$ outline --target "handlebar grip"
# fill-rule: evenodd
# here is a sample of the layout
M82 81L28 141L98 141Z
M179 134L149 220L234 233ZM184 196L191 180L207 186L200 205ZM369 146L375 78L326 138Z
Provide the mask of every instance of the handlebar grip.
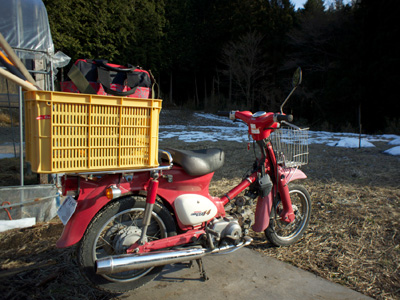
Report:
M218 116L229 117L230 113L229 111L218 111L217 114Z
M278 114L276 117L277 121L279 122L283 121L292 122L293 120L293 115L289 114L290 115L286 115Z

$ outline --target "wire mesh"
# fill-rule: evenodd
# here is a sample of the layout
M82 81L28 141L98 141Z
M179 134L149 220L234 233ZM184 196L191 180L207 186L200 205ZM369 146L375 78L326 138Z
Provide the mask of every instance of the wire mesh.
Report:
M278 164L281 164L286 167L299 167L308 163L309 148L308 145L308 136L309 132L308 128L304 129L288 127L282 127L271 134L271 142L273 146Z

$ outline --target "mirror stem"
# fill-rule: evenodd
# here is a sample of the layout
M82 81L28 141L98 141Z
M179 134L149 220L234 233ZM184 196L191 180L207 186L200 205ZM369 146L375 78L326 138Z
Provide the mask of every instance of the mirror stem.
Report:
M283 108L286 103L295 90L296 90L297 86L296 84L295 88L294 86L292 90L290 93L282 104L280 108L280 111L282 115L283 113Z

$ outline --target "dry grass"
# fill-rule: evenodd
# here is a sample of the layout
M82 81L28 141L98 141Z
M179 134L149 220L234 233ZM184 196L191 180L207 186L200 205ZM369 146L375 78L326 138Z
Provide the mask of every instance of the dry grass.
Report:
M5 113L0 110L0 124L1 126L10 125L11 123L11 119L10 115Z
M288 248L272 248L263 241L263 237L259 235L255 246L257 250L312 272L327 279L341 284L377 299L399 299L400 285L400 274L399 270L400 262L400 234L399 207L400 191L376 187L360 187L333 182L329 184L317 183L311 183L307 185L314 199L312 219L305 237L298 243Z
M19 158L7 158L5 159L0 159L0 186L16 186L20 184L20 163ZM24 180L25 184L38 184L39 182L37 175L28 171L28 167L27 163L24 163Z
M59 249L55 248L55 244L62 231L63 227L61 221L56 220L45 224L40 224L32 228L11 230L0 234L1 240L1 245L0 260L1 264L0 279L0 292L2 299L77 299L112 299L116 296L101 292L88 286L86 282L82 277L75 262L75 254L74 247L63 249Z
M378 143L375 149L345 149L314 145L310 147L310 164L303 169L309 177L303 183L311 193L313 205L311 222L303 239L290 247L274 247L266 241L263 233L253 233L254 240L253 248L268 255L289 263L329 280L343 285L377 299L400 299L400 184L398 180L400 173L400 159L381 153L389 146ZM218 180L212 186L210 190L218 194L226 192L228 186L232 187L240 181L239 172L234 168L235 162L248 163L251 155L244 155L235 145L228 150L233 157L228 159L228 171L217 176ZM227 177L223 174L232 174L232 177Z
M0 126L3 127L9 127L12 125L16 127L19 125L19 119L18 110L14 109L11 110L9 109L0 108Z

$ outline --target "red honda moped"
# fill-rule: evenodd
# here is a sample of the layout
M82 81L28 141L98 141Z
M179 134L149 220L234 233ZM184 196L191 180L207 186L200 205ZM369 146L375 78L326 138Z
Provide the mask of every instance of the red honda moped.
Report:
M293 181L307 177L298 167L307 163L308 155L307 131L290 124L294 117L283 113L283 106L301 81L301 68L293 76L293 89L282 105L280 113L265 112L233 111L226 113L233 120L240 120L248 125L248 132L258 146L260 152L251 169L237 186L220 197L209 196L209 185L214 173L224 162L224 152L219 149L205 149L192 151L172 149L160 150L161 163L159 167L151 169L94 173L64 176L62 181L63 195L69 195L60 209L60 215L69 219L57 244L59 248L77 244L78 262L83 275L97 288L113 292L122 292L141 286L159 274L164 265L187 261L197 261L203 278L207 279L201 259L206 255L228 253L251 244L250 230L264 232L267 239L277 246L289 246L300 239L309 223L311 210L311 199L306 189L300 185L288 185ZM285 130L282 125L288 126Z

